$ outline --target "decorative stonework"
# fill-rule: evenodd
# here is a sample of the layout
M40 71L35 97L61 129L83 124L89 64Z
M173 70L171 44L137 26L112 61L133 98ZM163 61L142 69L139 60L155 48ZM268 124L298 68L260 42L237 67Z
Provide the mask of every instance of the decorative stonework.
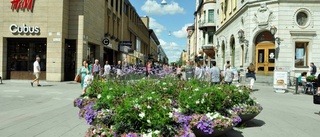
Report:
M270 25L269 24L273 18L273 13L267 6L265 2L264 2L260 4L260 6L257 11L254 15L254 20L259 28L266 28Z
M296 13L295 11L293 18L293 21L295 25L301 28L306 28L311 25L313 26L313 19L312 21L313 17L312 14L310 10L305 8L301 8L297 10L296 9Z

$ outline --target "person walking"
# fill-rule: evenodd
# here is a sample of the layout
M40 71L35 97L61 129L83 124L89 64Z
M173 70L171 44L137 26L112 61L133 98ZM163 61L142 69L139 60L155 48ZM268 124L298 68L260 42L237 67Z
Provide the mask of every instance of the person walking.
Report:
M35 81L37 84L37 86L41 86L39 83L40 71L41 73L40 69L41 70L39 62L40 62L40 57L36 57L36 61L33 63L33 67L35 78L31 83L32 88L33 87Z
M106 63L104 66L104 75L106 80L108 80L110 76L111 67L108 63L108 61L104 62Z
M216 65L216 61L213 61L212 64L212 68L210 70L211 80L211 84L212 86L218 84L220 84L220 79L221 75L220 70Z
M146 77L149 78L150 78L151 69L152 61L148 61L147 65L146 66Z
M95 61L93 65L92 66L92 74L93 74L95 78L100 79L99 74L100 76L101 67L99 63L99 60L97 59L95 59Z
M203 80L204 76L204 70L199 62L198 64L197 62L197 65L195 69L195 77L194 75L195 79L197 79L201 81Z
M317 72L317 69L313 62L311 62L310 65L310 75L315 76Z
M79 70L77 74L80 75L81 75L81 82L82 94L85 94L86 92L87 85L85 83L85 77L90 74L91 74L91 72L89 68L88 63L90 61L84 60L82 66Z
M224 83L230 85L231 85L234 77L234 73L230 67L232 67L230 65L226 65L226 70L224 72Z
M253 90L254 81L256 80L255 72L255 68L253 64L254 63L249 63L251 64L247 67L246 72L246 78L249 78L250 80L249 89L252 90Z
M230 61L228 60L227 59L226 64L224 64L223 72L224 71L225 72L227 68L227 65L230 65Z
M178 80L181 80L182 72L181 64L180 66L179 64L176 70L176 73Z

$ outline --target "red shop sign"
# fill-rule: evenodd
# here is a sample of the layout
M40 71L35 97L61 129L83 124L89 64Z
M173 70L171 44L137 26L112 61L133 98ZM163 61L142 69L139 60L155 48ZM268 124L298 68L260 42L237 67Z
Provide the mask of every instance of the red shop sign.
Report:
M32 10L34 4L34 0L11 0L11 5L12 3L11 8L13 10L17 10L21 9L24 10L22 9Z

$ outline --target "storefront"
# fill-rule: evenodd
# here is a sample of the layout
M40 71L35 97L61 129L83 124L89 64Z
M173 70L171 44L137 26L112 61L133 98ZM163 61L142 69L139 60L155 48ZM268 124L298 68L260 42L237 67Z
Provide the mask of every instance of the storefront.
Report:
M46 79L46 61L47 43L46 38L7 38L7 78L10 79L30 79L30 75L31 77L33 73L33 64L37 56L41 58L40 65L42 73L42 75L40 75L40 79Z

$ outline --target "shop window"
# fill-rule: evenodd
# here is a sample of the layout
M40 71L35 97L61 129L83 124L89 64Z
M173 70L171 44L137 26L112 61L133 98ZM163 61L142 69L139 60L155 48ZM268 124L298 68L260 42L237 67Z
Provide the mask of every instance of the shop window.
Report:
M295 45L295 67L308 67L308 51L307 53L308 49L308 42L296 42Z
M46 39L7 39L8 41L8 50L7 48L8 54L8 67L9 71L33 71L33 64L36 58L36 57L40 57L41 61L40 60L40 65L41 71L46 71L46 43Z

